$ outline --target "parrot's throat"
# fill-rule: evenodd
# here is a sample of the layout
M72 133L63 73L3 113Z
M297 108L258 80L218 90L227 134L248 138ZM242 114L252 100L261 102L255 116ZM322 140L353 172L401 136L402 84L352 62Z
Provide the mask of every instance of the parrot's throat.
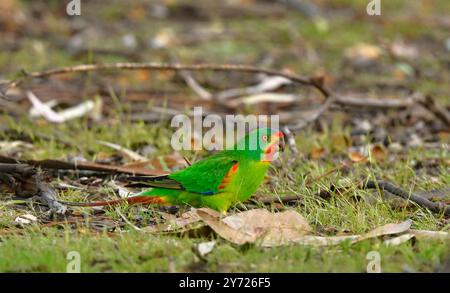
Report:
M269 144L262 154L261 159L262 162L271 162L277 159L279 155L279 147L277 142L273 142Z

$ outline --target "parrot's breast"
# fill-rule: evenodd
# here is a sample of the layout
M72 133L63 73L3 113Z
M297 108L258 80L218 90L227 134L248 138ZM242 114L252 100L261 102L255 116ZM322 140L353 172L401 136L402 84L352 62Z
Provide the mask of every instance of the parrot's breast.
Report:
M250 161L243 164L232 181L228 190L234 192L235 196L234 201L245 201L249 199L257 190L262 183L264 179L268 169L270 163L255 161Z

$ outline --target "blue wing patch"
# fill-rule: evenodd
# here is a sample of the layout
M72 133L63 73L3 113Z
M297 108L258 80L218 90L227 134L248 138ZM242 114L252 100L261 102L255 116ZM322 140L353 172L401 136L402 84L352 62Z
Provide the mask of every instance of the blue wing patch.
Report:
M214 195L215 194L214 191L207 191L205 192L201 192L202 195Z

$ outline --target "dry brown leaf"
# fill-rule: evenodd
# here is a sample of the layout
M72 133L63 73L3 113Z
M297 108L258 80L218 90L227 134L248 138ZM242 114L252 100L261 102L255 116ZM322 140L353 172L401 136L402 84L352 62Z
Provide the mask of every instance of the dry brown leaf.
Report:
M435 239L450 240L450 236L449 232L441 231L418 230L417 230L411 229L408 231L411 235L412 234L418 239Z
M407 231L410 227L413 221L409 219L405 221L400 223L392 223L388 224L378 227L371 231L358 237L357 239L353 240L353 242L358 242L366 239L373 238L385 235L398 234Z
M27 213L26 214L16 217L15 221L13 222L19 225L26 225L31 224L37 221L37 219L34 215Z
M264 209L251 210L227 217L221 219L219 213L210 209L204 208L197 210L198 216L220 236L225 239L235 244L241 245L247 243L253 243L265 247L273 247L291 244L321 246L335 245L345 241L350 241L354 243L371 238L379 237L384 235L399 234L405 232L410 228L412 221L408 220L401 223L383 225L363 235L353 235L333 236L329 237L309 235L311 232L311 228L301 215L295 211L291 210L280 213L271 213Z
M312 159L314 159L316 160L321 158L325 156L326 152L326 150L322 147L318 147L313 149L310 154Z
M450 240L450 235L448 232L442 231L419 230L410 229L407 231L409 232L391 239L385 240L383 244L396 246L406 242L413 238L419 239L430 240L428 239L441 240Z
M401 235L384 241L384 244L388 246L397 246L401 244L406 242L415 237L414 235L410 233L406 233L406 234Z
M385 148L381 145L377 145L373 146L373 147L371 151L373 159L374 158L378 161L382 161L386 158L387 152Z
M353 162L363 162L367 161L367 157L366 157L360 153L355 151L353 151L348 154L349 159Z
M311 228L303 217L295 211L291 210L280 213L271 213L264 209L257 209L244 212L221 219L218 213L209 209L197 209L198 216L213 229L218 234L225 239L236 244L257 243L262 246L275 246L287 244L293 240L298 238L311 232Z
M378 46L367 44L361 43L346 49L344 53L344 57L354 66L365 66L370 65L374 63L381 57L382 51Z
M336 245L343 242L348 241L352 241L359 237L358 235L353 235L331 236L322 236L306 235L304 236L299 238L292 241L292 243L299 245L323 246L329 246Z

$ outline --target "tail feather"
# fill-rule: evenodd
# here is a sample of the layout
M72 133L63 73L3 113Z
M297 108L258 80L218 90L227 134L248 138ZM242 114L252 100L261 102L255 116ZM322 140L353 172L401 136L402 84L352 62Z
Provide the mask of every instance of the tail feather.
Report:
M114 206L126 203L131 205L136 204L163 204L167 202L163 197L153 196L133 196L131 197L109 201L91 202L70 202L58 201L62 204L73 206L89 207L104 206Z

